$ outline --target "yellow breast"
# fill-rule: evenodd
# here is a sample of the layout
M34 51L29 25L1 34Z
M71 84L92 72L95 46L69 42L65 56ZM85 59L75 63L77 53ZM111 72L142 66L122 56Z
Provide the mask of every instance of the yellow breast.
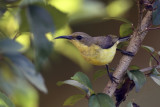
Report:
M88 47L89 46L79 43L81 42L76 41L72 40L74 41L71 41L79 50L84 58L90 63L94 65L105 65L110 63L113 59L115 55L118 42L114 44L111 48L105 49L103 49L96 45L92 45Z

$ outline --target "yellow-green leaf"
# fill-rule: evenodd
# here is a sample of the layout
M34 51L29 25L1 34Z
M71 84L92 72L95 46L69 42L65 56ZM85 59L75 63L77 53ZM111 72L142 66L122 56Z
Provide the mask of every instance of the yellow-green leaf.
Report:
M79 94L77 95L75 95L71 96L65 100L64 104L62 105L67 106L71 106L78 102L80 100L85 97L85 95Z
M120 27L120 31L118 32L120 32L120 36L123 37L130 35L133 31L132 28L132 24L128 23L124 23L126 24L122 24Z

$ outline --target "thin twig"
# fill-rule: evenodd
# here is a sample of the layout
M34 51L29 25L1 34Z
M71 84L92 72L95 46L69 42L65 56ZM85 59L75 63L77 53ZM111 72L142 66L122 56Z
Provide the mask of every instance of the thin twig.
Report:
M14 41L19 35L20 37L21 33L19 32L17 32L13 38Z
M144 72L150 71L155 68L158 69L160 69L160 63L159 65L150 67L144 68L139 70L139 71Z
M151 56L157 63L158 66L160 63L155 57L152 53L150 53Z
M147 28L147 30L156 30L160 29L160 27L156 27L152 28Z

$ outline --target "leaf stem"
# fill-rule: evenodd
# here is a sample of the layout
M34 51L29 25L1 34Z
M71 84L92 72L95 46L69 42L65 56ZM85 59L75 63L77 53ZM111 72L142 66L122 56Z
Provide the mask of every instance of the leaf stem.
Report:
M14 40L22 34L20 32L16 32L15 36L13 37L13 41Z
M157 63L158 66L160 63L155 57L152 53L150 53L151 56Z

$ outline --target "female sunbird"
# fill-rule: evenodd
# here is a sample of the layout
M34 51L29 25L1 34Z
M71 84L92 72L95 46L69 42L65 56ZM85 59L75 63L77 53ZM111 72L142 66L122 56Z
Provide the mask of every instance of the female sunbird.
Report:
M88 61L90 64L102 66L100 65L106 65L108 75L109 75L111 81L114 82L112 81L116 82L115 80L116 78L112 76L113 75L109 73L108 65L113 59L115 55L116 51L116 50L122 51L120 52L126 55L133 56L133 54L131 52L125 51L118 49L117 49L117 45L121 42L128 40L131 37L129 36L120 38L116 36L112 35L102 36L95 37L91 37L91 36L85 33L81 32L76 32L68 36L61 36L54 38L57 39L67 39L75 45L78 49L86 61Z

